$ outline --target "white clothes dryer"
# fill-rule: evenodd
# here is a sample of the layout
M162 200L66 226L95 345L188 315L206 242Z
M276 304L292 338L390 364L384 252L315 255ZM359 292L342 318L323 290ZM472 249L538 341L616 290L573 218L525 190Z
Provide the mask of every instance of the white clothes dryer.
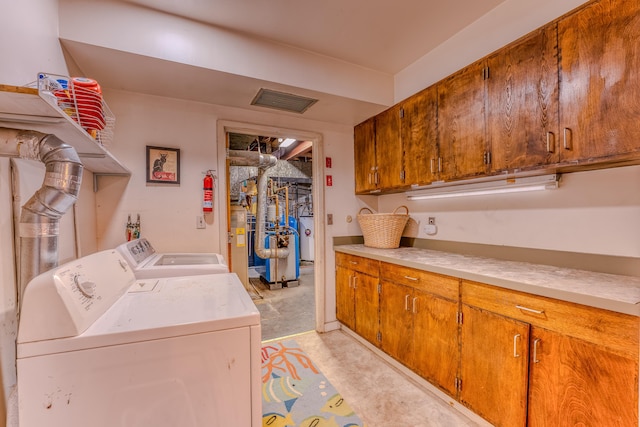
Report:
M116 250L109 250L75 260L36 277L27 286L24 296L17 343L17 373L19 422L21 427L63 426L68 427L167 427L184 426L257 427L261 425L260 360L261 337L259 312L236 275L232 273L136 280L130 267Z
M145 238L140 238L120 245L116 248L123 256L130 265L137 279L160 277L172 277L190 275L197 275L223 273L229 273L229 268L222 255L215 253L157 253L149 241Z

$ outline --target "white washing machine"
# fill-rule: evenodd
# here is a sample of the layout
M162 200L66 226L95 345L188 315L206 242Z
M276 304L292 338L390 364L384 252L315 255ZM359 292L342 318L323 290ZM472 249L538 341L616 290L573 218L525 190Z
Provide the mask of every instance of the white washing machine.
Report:
M21 427L139 427L212 426L261 427L260 361L261 337L259 311L234 273L136 280L130 267L115 249L84 257L37 276L26 287L21 314L17 344L17 374L19 423Z
M222 255L214 253L157 253L149 241L145 238L140 238L120 245L116 248L124 257L132 268L137 279L157 277L168 277L223 273L229 273L229 269Z

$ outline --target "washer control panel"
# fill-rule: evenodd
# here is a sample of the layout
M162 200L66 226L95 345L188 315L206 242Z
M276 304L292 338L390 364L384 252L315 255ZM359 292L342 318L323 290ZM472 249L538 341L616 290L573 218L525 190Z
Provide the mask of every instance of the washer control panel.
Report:
M74 336L81 334L113 305L131 286L135 281L135 277L128 264L116 250L110 250L93 254L70 262L36 277L27 285L23 298L18 342L23 342Z

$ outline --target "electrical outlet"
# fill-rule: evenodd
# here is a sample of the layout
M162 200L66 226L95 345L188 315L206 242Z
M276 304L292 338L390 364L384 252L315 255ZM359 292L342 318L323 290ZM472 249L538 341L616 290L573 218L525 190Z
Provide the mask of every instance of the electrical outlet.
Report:
M435 225L435 217L429 217L428 220L428 224L431 225Z
M327 225L332 225L333 223L333 215L331 214L327 214Z
M204 216L197 216L196 219L196 228L199 229L204 229L206 228L206 224L204 218Z

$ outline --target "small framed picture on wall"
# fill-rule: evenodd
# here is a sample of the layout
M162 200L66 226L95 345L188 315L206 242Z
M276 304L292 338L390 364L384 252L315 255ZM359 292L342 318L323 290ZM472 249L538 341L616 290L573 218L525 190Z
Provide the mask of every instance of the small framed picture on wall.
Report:
M180 184L180 150L175 148L168 148L152 146L146 146L146 183Z

